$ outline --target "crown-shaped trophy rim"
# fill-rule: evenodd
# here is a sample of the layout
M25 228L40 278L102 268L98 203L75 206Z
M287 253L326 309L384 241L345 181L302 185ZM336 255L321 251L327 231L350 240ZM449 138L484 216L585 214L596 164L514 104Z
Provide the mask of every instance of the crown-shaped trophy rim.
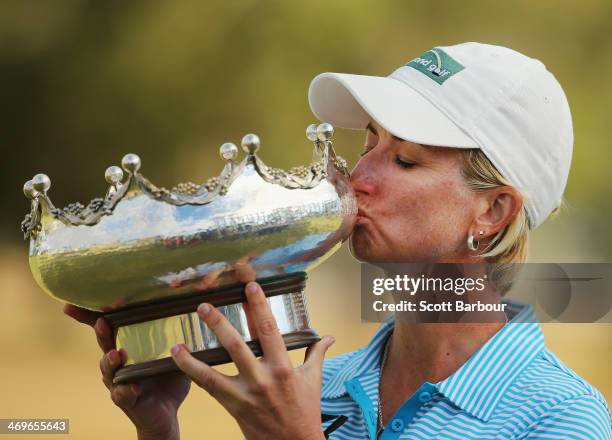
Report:
M309 125L306 131L307 138L314 143L315 151L314 157L310 165L293 167L287 170L268 166L257 154L260 147L259 137L254 134L248 134L243 137L241 144L246 156L237 163L238 148L234 143L226 142L219 147L219 154L226 163L219 175L211 177L199 185L191 182L179 183L170 190L155 185L140 173L142 162L138 154L130 153L123 156L120 167L115 165L108 167L105 172L105 179L109 186L104 197L93 198L86 207L79 202L71 203L61 209L55 207L47 193L51 185L51 180L46 174L38 173L24 184L23 191L26 197L31 200L31 209L22 222L22 230L25 239L36 239L42 228L42 218L46 211L52 218L60 221L68 226L93 226L100 222L104 216L111 215L116 205L130 194L131 190L137 189L156 200L176 205L206 205L227 193L232 183L244 170L248 165L252 165L262 179L269 183L276 184L288 189L309 189L315 187L328 177L329 172L338 172L346 176L349 174L345 160L335 154L332 143L333 129L332 124L325 123ZM128 178L124 180L124 169Z

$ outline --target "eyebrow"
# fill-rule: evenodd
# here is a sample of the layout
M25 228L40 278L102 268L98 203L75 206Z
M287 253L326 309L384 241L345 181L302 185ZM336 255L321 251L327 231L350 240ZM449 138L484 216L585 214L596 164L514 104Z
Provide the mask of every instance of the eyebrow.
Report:
M378 132L377 131L370 122L369 122L366 127L366 129L371 131L374 135L378 136ZM392 138L400 142L405 142L406 140L401 138L397 136L392 134Z

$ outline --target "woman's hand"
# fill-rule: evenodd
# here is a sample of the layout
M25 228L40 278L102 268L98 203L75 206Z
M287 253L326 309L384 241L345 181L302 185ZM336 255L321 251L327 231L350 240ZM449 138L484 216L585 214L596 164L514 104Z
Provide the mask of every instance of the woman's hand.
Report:
M115 339L109 324L99 313L80 308L72 305L65 305L64 313L83 323L93 327L99 344L104 353L100 363L103 382L110 392L111 398L116 405L128 416L135 426L140 440L151 440L155 439L172 440L179 438L179 430L177 416L178 408L184 400L190 388L191 379L181 372L165 374L142 380L138 382L114 385L112 381L115 371L123 365L127 359L127 352L123 349L115 350Z
M222 314L211 305L204 303L198 307L198 315L214 333L219 341L231 356L239 371L238 376L228 376L220 373L192 356L184 345L177 345L171 350L177 366L222 404L237 421L244 435L250 440L266 439L317 440L324 439L321 423L320 400L321 396L322 366L325 353L335 340L328 335L307 350L304 363L297 368L293 367L283 340L263 291L258 283L250 282L246 286L247 303L244 303L251 335L260 341L264 355L258 360L236 330Z

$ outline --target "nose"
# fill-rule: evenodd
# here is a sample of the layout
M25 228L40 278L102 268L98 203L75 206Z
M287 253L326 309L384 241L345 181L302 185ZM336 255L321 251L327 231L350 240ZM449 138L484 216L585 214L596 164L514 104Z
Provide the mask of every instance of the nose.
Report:
M367 158L362 158L354 167L350 175L350 182L355 192L358 197L369 196L376 194L376 176L374 168Z

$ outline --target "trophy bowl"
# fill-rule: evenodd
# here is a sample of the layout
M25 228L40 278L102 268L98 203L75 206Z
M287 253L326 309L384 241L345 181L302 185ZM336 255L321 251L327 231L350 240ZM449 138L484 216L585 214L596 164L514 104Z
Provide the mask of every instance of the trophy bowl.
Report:
M114 382L124 382L178 370L170 355L170 348L177 343L184 343L196 357L210 365L231 362L231 358L195 311L202 301L215 305L235 327L257 356L263 354L259 343L251 338L243 306L245 283L254 279L262 285L288 350L305 347L321 339L311 327L304 292L307 273L335 252L348 237L355 223L357 208L345 161L336 154L332 144L333 126L324 123L307 127L307 136L315 145L311 164L285 170L269 167L256 155L261 143L256 135L248 134L241 141L246 156L238 162L238 147L228 142L220 146L220 154L225 164L220 174L200 184L182 182L170 190L155 186L140 173L141 161L136 154L126 154L121 161L122 167L110 166L104 175L109 185L105 197L93 199L87 206L75 202L62 209L55 208L47 194L52 181L44 174L38 174L24 184L24 193L31 201L31 211L21 224L25 239L30 241L29 262L33 276L43 290L60 301L103 313L114 331L117 349L126 348L129 359L115 375Z

